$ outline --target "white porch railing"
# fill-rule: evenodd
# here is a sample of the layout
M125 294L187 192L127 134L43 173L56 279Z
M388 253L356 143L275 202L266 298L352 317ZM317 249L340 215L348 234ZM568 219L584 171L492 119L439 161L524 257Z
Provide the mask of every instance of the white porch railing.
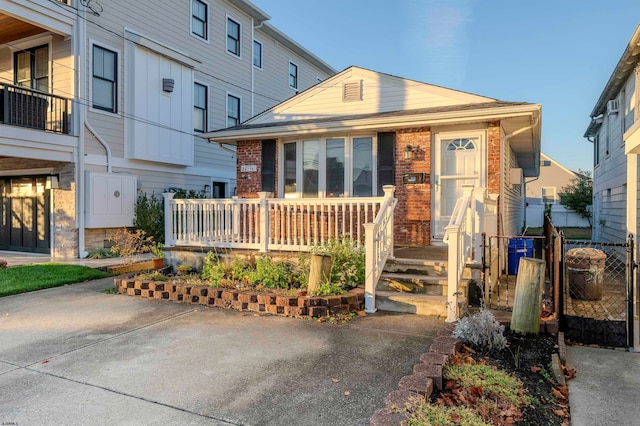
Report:
M376 311L375 304L375 289L384 268L386 260L393 257L394 210L398 200L393 197L395 186L384 186L385 197L384 202L380 209L379 213L373 222L364 224L365 232L365 312L372 313Z
M475 255L474 244L478 238L478 227L479 221L477 217L478 211L474 195L475 189L470 185L463 185L463 197L457 201L449 223L445 228L443 241L448 244L448 279L447 302L448 307L446 322L455 322L459 317L459 300L460 292L459 285L467 262L473 260Z
M257 199L173 199L173 193L165 193L165 243L166 247L181 246L196 246L247 249L256 249L260 251L279 250L308 251L311 247L325 243L331 239L348 236L361 245L365 245L365 223L375 223L383 205L388 205L393 197L394 187L385 187L385 197L277 199L267 197L268 193L262 191ZM391 234L384 237L393 241L391 226Z

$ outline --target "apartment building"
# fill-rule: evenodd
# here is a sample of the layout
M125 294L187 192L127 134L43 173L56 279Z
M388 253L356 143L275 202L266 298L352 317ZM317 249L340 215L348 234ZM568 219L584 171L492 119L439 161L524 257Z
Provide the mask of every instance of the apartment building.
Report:
M90 250L101 247L116 228L132 225L135 201L139 193L158 194L171 187L207 192L212 197L230 197L237 187L235 147L203 140L199 134L236 125L335 74L334 69L269 23L269 15L246 0L123 1L65 0L0 0L0 183L0 249L50 253L56 257L82 257Z

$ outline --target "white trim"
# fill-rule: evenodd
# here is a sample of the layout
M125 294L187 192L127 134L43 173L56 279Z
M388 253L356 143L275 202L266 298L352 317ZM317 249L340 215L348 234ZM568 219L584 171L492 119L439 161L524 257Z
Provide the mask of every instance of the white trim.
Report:
M300 69L299 65L291 60L288 61L287 76L287 83L288 87L294 90L298 91L300 86ZM291 70L291 65L295 65L296 69L296 85L295 87L290 85L290 83L289 79L291 76L290 68Z
M2 1L2 11L12 16L23 17L28 18L30 23L36 26L42 27L55 33L65 36L69 36L73 34L73 25L79 18L75 17L77 12L71 10L70 6L60 3L58 5L46 0L23 0L19 1Z
M133 160L120 157L115 157L111 159L113 168L124 169L119 171L127 171L131 172L140 171L149 171L176 174L179 175L191 175L201 177L207 177L211 175L212 170L211 166L172 166L165 163L153 163L142 160ZM85 159L85 165L106 167L106 156L98 154L86 154ZM224 168L218 167L215 172L220 174L215 179L221 179L225 178L233 180L236 179L235 166L229 166L228 171Z
M225 127L228 127L228 123L227 123L229 115L228 103L229 97L230 96L234 97L239 99L239 106L238 111L239 115L238 120L238 124L242 123L242 113L243 103L242 96L236 94L232 92L226 91L225 99L225 108L226 114L224 119L224 123ZM197 136L202 136L202 134L201 134Z
M192 58L189 54L146 35L134 29L128 27L124 27L124 35L127 41L146 48L190 68L195 68L201 64L201 61Z
M205 128L205 132L201 133L195 131L195 129L192 129L195 135L199 135L198 136L207 132L209 128L211 108L210 99L210 84L201 81L194 78L193 81L194 85L198 84L206 87L206 107L205 124L204 122ZM192 96L192 108L195 108L195 96ZM192 120L194 116L194 112L192 110ZM192 125L193 128L193 122Z
M224 35L225 33L224 48L226 53L237 59L242 60L242 23L237 19L231 15L226 14L225 27ZM238 31L238 45L239 51L237 55L235 53L228 51L228 44L229 32L228 25L230 20L237 24L239 28Z
M263 43L254 38L252 45L252 63L253 67L257 69L262 71L264 67L264 47ZM261 45L260 51L261 55L260 56L260 66L255 65L254 61L255 51L255 44L253 43L257 43Z
M486 122L518 117L535 117L540 111L540 105L529 105L505 107L438 113L415 114L403 116L381 117L380 116L362 119L349 118L342 120L316 123L268 126L262 126L251 129L235 130L221 130L202 136L216 142L259 139L260 138L269 139L304 134L376 130L381 131L409 127L431 126L452 124L473 121Z
M32 175L51 175L55 172L53 167L48 168L38 168L28 169L10 170L0 171L0 176L7 177L15 176Z
M123 86L121 86L124 82L122 74L122 53L120 49L114 48L107 44L91 39L89 39L89 53L88 57L89 61L88 68L88 82L87 86L88 96L88 105L89 111L106 115L112 117L122 118L123 103L124 91L122 90ZM93 107L93 64L93 51L94 45L112 52L116 53L116 113Z
M231 180L233 179L226 177L217 177L211 176L210 175L209 180L211 187L211 192L210 196L212 197L213 187L213 181L226 184L225 185L225 193L223 198L231 198L232 194L231 189Z
M206 37L204 38L198 35L193 32L193 0L189 0L190 12L189 19L190 31L190 35L195 38L210 45L210 37L211 15L210 10L211 10L209 2L205 0L196 0L205 4L207 8L206 15Z

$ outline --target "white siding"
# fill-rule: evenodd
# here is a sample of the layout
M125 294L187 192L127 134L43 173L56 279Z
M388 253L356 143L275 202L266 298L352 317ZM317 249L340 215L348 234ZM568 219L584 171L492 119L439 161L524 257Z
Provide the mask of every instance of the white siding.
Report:
M604 113L603 122L598 134L600 145L600 163L594 166L594 183L593 192L598 201L594 206L594 239L606 241L624 241L626 237L626 196L627 164L624 152L623 129L623 116L624 118L624 126L627 130L633 123L632 117L634 113L636 96L635 91L635 76L633 73L625 84L624 89L616 97L620 103L620 111L616 114Z
M496 101L492 99L418 82L412 81L354 67L338 76L321 83L301 96L297 97L295 101L285 102L251 120L251 124L258 124L271 122L341 116L346 115L374 113L416 109L421 108L438 107ZM362 101L342 102L343 90L343 83L362 82ZM283 79L288 78L288 69L283 67Z
M509 145L503 145L503 158L502 177L503 187L502 200L500 204L502 211L501 215L503 223L502 229L505 236L511 236L520 235L523 229L524 223L524 197L522 184L510 184L509 179L510 169L518 167L515 155Z

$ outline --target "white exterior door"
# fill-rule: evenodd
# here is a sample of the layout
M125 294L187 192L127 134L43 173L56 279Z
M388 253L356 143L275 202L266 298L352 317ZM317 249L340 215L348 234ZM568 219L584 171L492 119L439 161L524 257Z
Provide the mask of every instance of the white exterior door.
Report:
M470 184L476 187L480 185L480 160L481 142L480 137L456 137L452 138L438 138L435 148L435 159L434 188L433 235L433 239L442 239L444 235L444 228L448 225L456 203L463 195L462 185Z

